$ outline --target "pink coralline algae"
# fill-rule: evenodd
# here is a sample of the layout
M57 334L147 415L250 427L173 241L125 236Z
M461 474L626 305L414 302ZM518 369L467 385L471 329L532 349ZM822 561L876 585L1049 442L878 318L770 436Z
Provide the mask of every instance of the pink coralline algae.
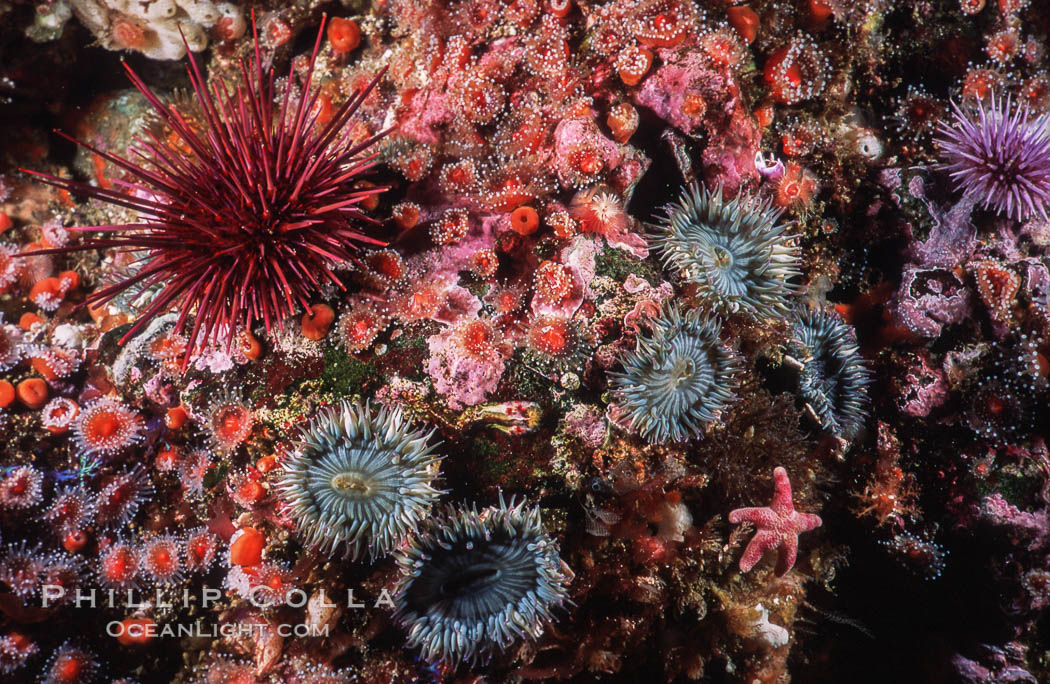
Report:
M393 310L394 316L404 322L431 320L449 325L476 315L481 308L481 302L467 290L456 284L452 278L444 274L427 273L425 277L416 281L395 301Z
M704 178L715 184L720 184L728 191L732 191L755 179L758 172L753 160L759 151L761 132L756 128L752 119L740 108L735 108L726 128L720 132L717 139L705 149L702 157L705 169Z
M581 404L575 407L565 415L566 432L580 440L586 446L590 448L598 448L606 438L607 426L600 411L595 408Z
M1004 499L1001 494L996 493L984 498L980 508L981 517L997 527L1001 527L1013 540L1025 544L1028 549L1042 548L1050 544L1050 518L1046 509L1036 512L1022 511Z
M428 344L431 354L426 370L434 382L437 393L448 396L449 405L456 409L481 403L487 395L495 390L504 371L504 363L507 352L497 329L491 322L481 319L476 319L456 324L429 338Z
M786 574L795 564L798 550L798 535L816 528L822 524L821 518L814 514L795 512L791 486L787 471L781 466L774 470L774 496L770 506L735 509L729 513L728 521L735 524L749 522L757 526L757 531L748 544L739 562L741 572L749 572L769 550L779 550L775 573L779 576Z
M904 270L903 278L894 303L894 312L899 322L912 333L925 337L938 337L944 326L959 323L971 314L972 308L970 291L953 271L939 268L923 269L910 266Z
M682 131L688 134L697 134L706 130L716 134L703 153L705 176L718 181L729 192L735 192L743 183L757 179L758 175L754 162L761 140L761 133L756 128L752 118L741 105L737 96L738 86L733 75L729 72L711 67L706 56L700 52L690 52L684 57L660 67L645 82L636 96L637 103L650 109Z
M914 417L927 417L931 410L942 405L949 397L949 388L943 370L931 365L929 354L920 354L906 368L903 378L897 383L897 405L904 414Z
M640 326L648 319L658 317L664 301L671 297L673 293L668 283L663 283L659 288L655 288L643 279L632 274L627 277L622 287L626 293L638 299L631 311L623 316L622 322L624 329L637 334L641 332Z
M693 133L700 131L706 113L716 105L729 109L725 94L729 92L728 82L731 78L710 67L700 52L691 52L683 59L662 66L647 78L635 98L639 105L649 108L684 132Z
M934 224L926 241L913 243L912 255L919 264L931 267L951 268L967 260L976 246L976 229L971 220L974 203L972 199L965 198L958 203L945 208L926 198L924 185L917 176L909 185L912 192L922 200Z
M589 285L594 276L595 266L594 262L596 250L593 241L583 236L578 236L562 251L561 262L545 261L536 270L533 282L533 294L530 309L534 315L551 315L569 318L578 310L585 299L593 299L593 294L590 290Z
M960 654L956 654L949 660L956 676L951 680L965 684L1035 684L1042 680L1037 678L1023 666L1027 649L1022 643L1010 642L1003 648L987 645L982 646L979 660L972 660Z
M566 186L585 186L598 180L601 172L617 167L624 158L623 146L603 136L592 118L587 118L563 119L554 130L555 170L561 183Z

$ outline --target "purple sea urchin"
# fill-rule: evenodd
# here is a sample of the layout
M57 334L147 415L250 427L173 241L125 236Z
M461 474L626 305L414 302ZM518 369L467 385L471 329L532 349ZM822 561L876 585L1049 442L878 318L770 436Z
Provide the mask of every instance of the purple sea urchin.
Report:
M957 188L976 198L983 206L1013 219L1024 220L1039 215L1045 218L1050 200L1050 112L1030 121L1030 111L1027 105L1012 106L1010 98L992 96L988 104L975 104L976 112L952 103L953 119L938 124L940 136L937 141L943 161L939 167L948 172Z
M437 476L440 458L427 443L432 433L410 430L408 423L399 410L373 412L370 406L345 401L341 405L323 410L304 432L300 445L285 466L278 485L279 494L290 506L300 534L308 544L333 553L340 544L346 544L348 554L356 560L366 548L372 558L388 553L428 515L432 504L441 493L431 485Z
M765 202L746 196L724 200L721 188L713 192L694 184L684 188L678 202L665 206L666 216L654 226L659 233L654 239L666 267L680 271L684 278L698 287L698 294L717 310L724 313L747 312L763 318L787 311L787 299L796 289L788 282L799 274L799 250L785 224L776 223L780 213Z
M845 439L853 439L861 433L867 418L869 400L867 388L871 381L871 373L859 353L855 332L835 315L823 310L800 310L795 313L792 325L796 358L801 365L799 373L799 390L802 397L817 416L822 427Z
M94 226L80 230L113 231L116 235L50 250L58 253L105 248L144 252L137 273L91 294L89 303L104 302L129 289L162 286L121 341L134 337L156 316L174 307L180 311L174 331L183 332L191 313L195 318L188 336L187 356L202 343L222 338L232 345L238 331L261 319L268 330L292 315L327 282L344 287L333 268L354 258L359 243L382 244L360 232L368 221L359 204L384 188L356 186L373 159L362 154L386 132L355 143L352 126L347 125L382 75L346 101L323 126L318 123L320 90L310 88L324 27L322 22L297 103L290 84L277 106L273 70L263 68L257 38L253 54L241 63L242 83L232 95L223 85L209 87L192 52L187 69L203 120L201 134L176 111L165 105L127 64L128 77L178 139L178 152L152 134L133 150L143 163L120 158L82 142L77 143L129 174L134 182L124 190L109 189L30 171L52 185L140 213L139 223ZM297 81L292 68L289 83Z
M669 306L661 317L652 321L652 334L638 337L636 350L623 359L624 371L610 373L610 384L619 408L626 416L631 428L653 443L688 440L700 436L708 425L716 420L733 398L739 375L739 360L729 349L721 345L718 338L719 327L715 322L701 319L697 312L682 314L677 307Z
M552 609L567 601L567 587L574 575L561 559L555 542L543 529L538 506L526 508L525 501L505 503L501 493L499 505L483 509L446 506L408 546L396 555L402 574L395 591L395 619L408 633L408 647L421 646L423 659L451 663L484 661L521 638L538 638L552 619Z

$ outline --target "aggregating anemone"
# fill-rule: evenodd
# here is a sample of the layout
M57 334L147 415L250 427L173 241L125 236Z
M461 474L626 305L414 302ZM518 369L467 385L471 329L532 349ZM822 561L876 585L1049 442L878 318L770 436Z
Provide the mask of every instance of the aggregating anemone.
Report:
M683 190L677 202L666 206L664 216L655 226L657 233L652 240L659 249L666 267L682 274L683 278L697 287L700 296L714 309L728 313L742 311L764 318L785 313L789 296L795 291L791 280L799 275L799 250L785 224L778 223L779 213L766 202L745 195L726 200L722 188L715 190L693 184Z
M544 531L538 507L528 505L525 500L505 502L501 493L499 505L483 509L448 506L436 514L406 548L395 555L402 574L395 591L395 620L406 630L408 647L419 647L425 660L453 663L485 661L522 638L538 638L554 617L554 610L566 602L572 573L559 556L556 542Z
M792 320L793 349L801 366L799 373L799 393L817 416L822 427L847 440L860 436L866 424L870 403L868 388L872 380L872 374L859 352L854 331L836 316L826 311L801 308L796 311Z
M285 464L278 483L281 498L288 504L304 542L324 552L332 553L344 546L346 554L356 559L366 551L373 558L387 554L426 517L432 505L441 492L433 486L441 457L434 452L438 444L428 444L433 434L412 429L400 410L373 410L370 405L346 401L338 405L323 409L303 432L297 449Z
M618 406L630 428L650 442L684 441L701 436L706 428L715 421L733 399L741 368L739 358L718 339L719 325L695 311L684 313L672 304L651 322L652 332L638 337L637 348L622 359L624 370L609 373L610 385Z

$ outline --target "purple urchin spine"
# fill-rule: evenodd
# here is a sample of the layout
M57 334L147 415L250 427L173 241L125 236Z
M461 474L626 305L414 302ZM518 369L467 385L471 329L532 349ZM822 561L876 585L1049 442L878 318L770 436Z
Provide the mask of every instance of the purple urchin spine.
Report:
M952 102L952 120L939 122L937 143L943 162L938 166L949 174L958 189L975 198L983 206L1009 218L1023 220L1039 215L1046 219L1050 196L1050 112L1032 120L1028 105L1013 106L1009 97L993 95L987 104L974 105L975 109L965 109Z

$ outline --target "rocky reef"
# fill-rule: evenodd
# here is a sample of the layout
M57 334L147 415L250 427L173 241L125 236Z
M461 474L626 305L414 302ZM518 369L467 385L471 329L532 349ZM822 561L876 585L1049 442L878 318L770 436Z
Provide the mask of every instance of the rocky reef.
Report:
M2 682L450 682L605 681L1022 683L1050 680L1050 61L1050 7L1045 0L325 0L218 2L203 0L8 0L0 3L0 674Z

